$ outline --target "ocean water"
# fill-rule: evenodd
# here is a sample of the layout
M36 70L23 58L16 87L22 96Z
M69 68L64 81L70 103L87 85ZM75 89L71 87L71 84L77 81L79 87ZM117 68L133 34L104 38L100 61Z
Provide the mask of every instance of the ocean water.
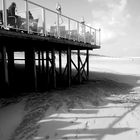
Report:
M100 57L90 56L90 71L99 71L114 72L118 73L127 74L140 75L140 57L124 57L120 58L104 57Z
M113 57L108 57L94 56L90 56L89 59L89 70L92 71L93 71L110 72L126 74L136 75L140 75L140 57L123 57L119 58ZM24 59L24 53L20 53L18 52L16 53L15 54L15 58L18 59ZM62 66L64 67L66 66L67 58L65 54L63 54L62 57ZM75 63L77 66L77 55L73 54L72 57L72 59ZM56 57L56 67L60 66L59 65L59 58L57 54ZM25 64L24 60L15 60L15 63ZM84 64L85 56L81 56L81 58ZM73 64L72 67L73 68L74 68ZM37 65L37 60L36 63Z

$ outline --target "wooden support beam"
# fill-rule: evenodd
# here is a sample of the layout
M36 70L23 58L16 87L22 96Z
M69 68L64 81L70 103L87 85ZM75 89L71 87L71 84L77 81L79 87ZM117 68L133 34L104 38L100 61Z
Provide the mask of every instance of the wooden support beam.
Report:
M46 79L47 89L51 88L50 87L50 79L49 66L49 62L50 60L49 55L49 51L47 49L46 54Z
M67 75L68 87L72 86L71 85L71 50L68 46L67 53Z
M31 86L27 88L31 88L29 89L35 91L37 90L37 78L36 71L35 56L35 52L33 48L29 48L31 49L25 51L25 69L27 76L27 83Z
M62 69L62 50L60 50L58 51L59 59L59 66L58 71L59 69L58 75L57 79L58 78L57 82L59 86L60 84L60 87L63 82Z
M83 68L84 70L84 68L86 64L86 58L84 62L84 64L81 59L80 57L81 68L80 66L80 72Z
M41 91L44 91L46 87L46 83L45 72L45 65L44 52L42 49L40 53L41 55L41 68L40 75L39 86Z
M81 83L81 79L80 68L80 50L76 50L78 51L77 54L78 60L77 58L78 62L78 83Z
M89 80L89 50L87 50L87 80Z
M73 65L76 69L78 72L78 68L72 59L71 60L71 61Z
M83 79L87 79L87 74L86 73L85 66L87 62L87 58L86 56L84 63L82 61L80 57L81 69L80 67L81 76ZM84 78L83 74L84 72L85 76Z
M42 73L43 75L45 71L44 68L45 70L44 63L44 51L41 51L42 61Z
M53 86L52 84L53 88L56 88L56 77L55 64L55 49L53 48L51 52L52 54L52 78L53 84L52 82Z
M62 72L62 52L63 51L59 50L59 72L61 78Z
M2 83L4 88L10 87L9 86L9 82L8 69L7 61L6 56L6 48L3 44L1 51L1 58L2 72Z
M89 70L89 61L88 63L89 59L89 55L87 52L85 60L83 62L80 55L80 49L77 54L78 56L78 68L76 65L73 61L72 59L71 61L73 65L74 65L78 72L77 73L75 77L79 78L78 79L78 81L80 84L82 80L88 80Z
M14 81L14 72L15 68L14 61L14 51L10 50L7 50L8 64L8 69L9 79L10 87L13 87Z
M67 70L67 66L68 68L67 64L68 66L67 62L66 65L63 71L62 76L62 77L66 75L65 74Z
M39 75L41 71L41 60L40 55L40 51L38 51L38 63Z

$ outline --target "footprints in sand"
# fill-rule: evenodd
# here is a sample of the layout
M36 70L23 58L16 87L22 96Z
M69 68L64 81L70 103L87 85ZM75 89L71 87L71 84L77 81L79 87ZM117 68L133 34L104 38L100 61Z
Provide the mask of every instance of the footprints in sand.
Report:
M135 132L137 136L140 136L140 130L136 130Z
M62 140L68 140L68 137L62 137Z
M83 130L87 130L89 127L89 122L87 120L86 123L85 122Z
M70 121L70 123L75 123L78 119L78 117L75 117L74 120Z
M45 138L45 140L49 140L50 136L49 138L48 134Z

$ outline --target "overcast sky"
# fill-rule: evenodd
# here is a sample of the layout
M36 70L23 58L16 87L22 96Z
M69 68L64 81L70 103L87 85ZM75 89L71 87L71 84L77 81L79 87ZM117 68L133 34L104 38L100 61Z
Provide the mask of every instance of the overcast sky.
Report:
M82 16L83 17L85 18L87 24L97 28L101 28L102 38L102 44L101 49L97 50L98 51L94 50L95 53L105 54L105 55L126 56L140 56L140 0L31 0L38 2L51 9L55 10L56 3L58 2L61 4L62 8L62 13L75 19L80 20Z
M103 54L107 55L116 56L140 56L140 0L30 0L53 10L55 10L57 1L61 4L62 8L62 12L63 14L71 17L77 20L81 20L81 17L84 17L86 24L93 26L91 27L101 28L101 37L102 41L101 44L101 49L97 50L94 50L93 53ZM12 0L14 1L18 1L20 0Z

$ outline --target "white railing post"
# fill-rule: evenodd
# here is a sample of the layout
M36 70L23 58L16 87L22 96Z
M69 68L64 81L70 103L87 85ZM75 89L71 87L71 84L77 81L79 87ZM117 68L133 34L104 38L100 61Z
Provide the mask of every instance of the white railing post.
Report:
M95 35L94 40L95 38L95 46L96 44L96 28L95 31Z
M86 43L86 28L85 24L83 25L84 31L84 43Z
M25 4L26 16L26 25L28 33L29 33L29 11L28 4L28 0L25 0Z
M2 17L3 15L3 22L4 28L7 28L7 15L6 4L6 0L2 0L2 5L3 13Z
M85 43L86 42L85 37L85 23L83 22L81 22L81 27L82 33L81 31L82 35L82 40L85 40L83 42Z
M101 44L101 29L99 27L99 47Z
M70 39L70 19L68 17L68 39Z
M45 17L46 13L45 8L43 8L42 12L43 24L43 33L46 37L46 15Z
M90 29L90 44L92 41L92 37L91 26Z
M79 41L79 22L77 22L77 41Z
M60 37L60 30L59 25L60 27L59 22L59 13L57 13L57 36Z

